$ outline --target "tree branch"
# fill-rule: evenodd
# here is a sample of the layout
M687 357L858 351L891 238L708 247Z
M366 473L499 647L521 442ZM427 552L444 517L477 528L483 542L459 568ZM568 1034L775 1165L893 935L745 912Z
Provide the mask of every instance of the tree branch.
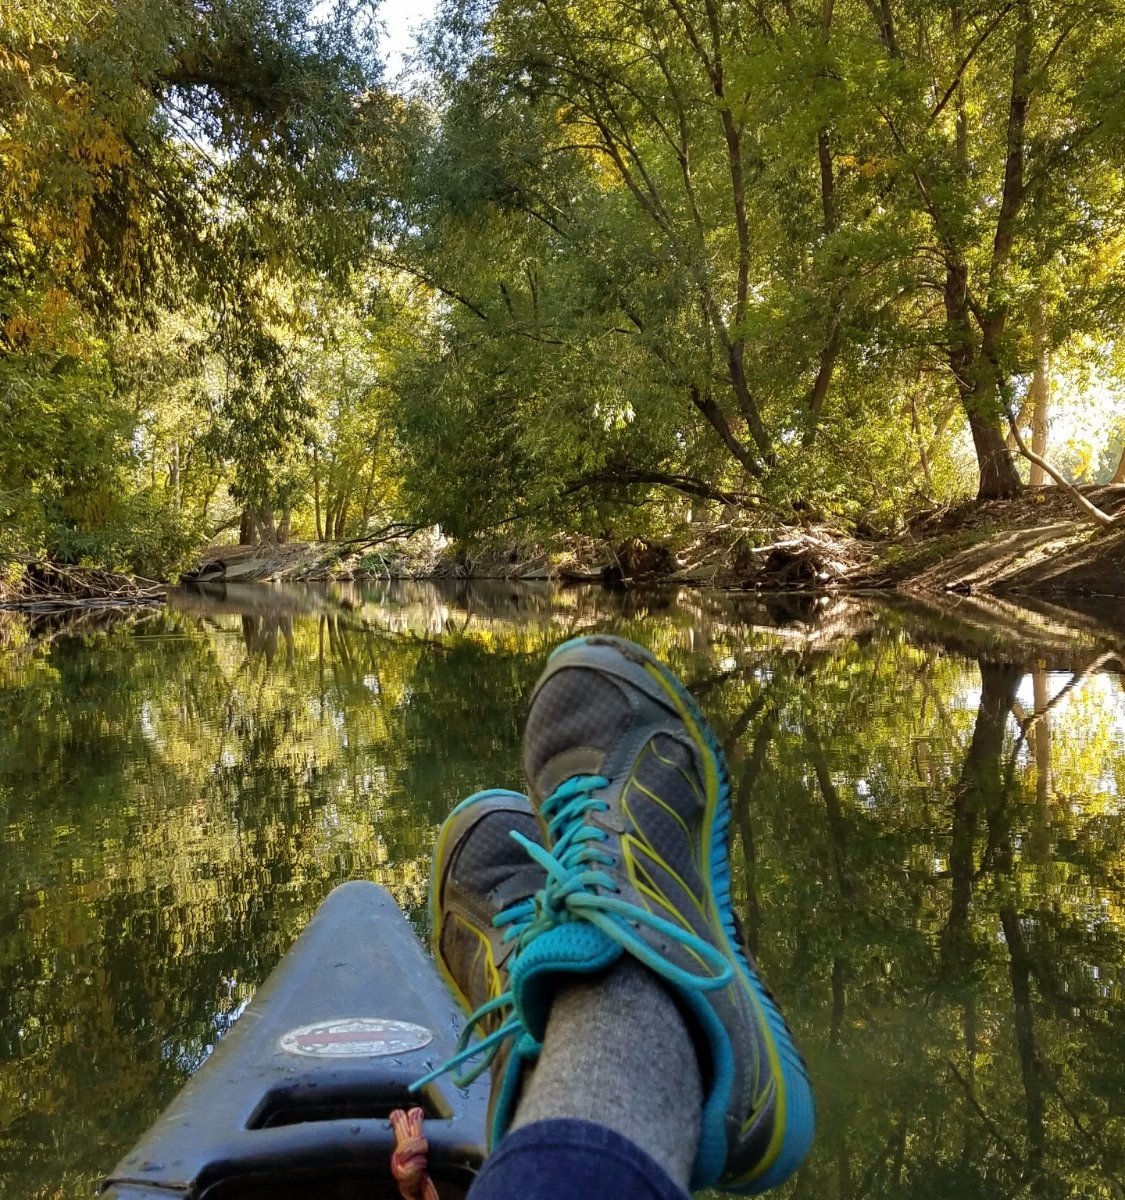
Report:
M624 466L609 465L601 470L589 473L567 485L563 494L570 494L591 486L624 486L643 485L667 487L697 498L712 500L722 503L743 506L752 498L742 493L725 490L693 477L657 471L646 471Z
M964 72L989 36L991 35L1014 6L1014 0L1006 4L999 13L985 27L957 66L953 78L945 92L930 114L927 123L927 128L933 125L956 91L962 79Z
M999 272L1006 263L1014 241L1016 220L1024 197L1025 131L1030 102L1030 73L1033 38L1030 0L1019 0L1020 20L1015 38L1011 89L1006 137L1006 153L1003 184L989 273L989 284L986 302L990 303Z
M461 294L453 289L443 285L422 271L397 259L374 254L373 261L379 264L411 275L435 290L465 307L475 314L480 319L486 322L490 319L485 311Z
M1016 418L1009 407L1005 406L1005 412L1011 435L1020 453L1031 462L1046 472L1082 510L1098 524L1106 528L1112 527L1118 524L1118 518L1107 514L1091 502L1050 463L1027 446L1019 430Z

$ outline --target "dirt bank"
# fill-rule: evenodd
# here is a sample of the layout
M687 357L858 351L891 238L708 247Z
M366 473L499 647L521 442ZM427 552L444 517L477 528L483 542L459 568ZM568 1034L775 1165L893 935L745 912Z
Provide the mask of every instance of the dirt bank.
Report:
M517 543L469 552L429 529L404 536L343 543L291 543L279 546L215 546L205 553L192 577L201 580L299 580L451 577L600 582L629 585L675 583L735 590L788 591L845 591L876 588L925 593L951 592L1052 597L1125 597L1125 530L1095 530L1058 488L1031 490L1014 500L966 504L919 515L905 532L893 538L863 538L833 526L795 523L770 530L736 523L694 527L692 540L674 546L632 539L614 544L593 539L561 536L550 543ZM1125 487L1088 489L1088 496L1105 511L1125 513Z
M1125 521L1119 530L1094 528L1087 519L1080 519L1072 502L1056 487L1031 490L1013 500L966 504L919 518L904 535L877 548L869 566L852 576L852 585L890 586L918 592L951 591L1050 597L1125 597ZM1125 486L1083 489L1089 498L1107 513L1125 513Z

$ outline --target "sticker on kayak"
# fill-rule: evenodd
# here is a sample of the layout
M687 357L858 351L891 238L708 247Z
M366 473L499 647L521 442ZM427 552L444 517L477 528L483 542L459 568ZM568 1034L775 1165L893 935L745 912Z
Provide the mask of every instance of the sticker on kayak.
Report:
M396 1020L364 1018L344 1018L310 1024L290 1031L280 1037L280 1048L290 1054L330 1057L362 1057L385 1056L410 1052L424 1047L432 1040L433 1034L428 1028Z

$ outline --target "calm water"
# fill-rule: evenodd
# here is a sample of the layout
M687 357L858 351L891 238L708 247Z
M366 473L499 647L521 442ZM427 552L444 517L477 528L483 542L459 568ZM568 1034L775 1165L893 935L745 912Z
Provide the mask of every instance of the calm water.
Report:
M862 601L774 603L690 593L652 598L476 585L445 589L414 584L364 589L230 588L224 598L179 596L167 610L67 627L0 616L0 1190L4 1197L83 1197L207 1053L330 889L348 877L372 877L391 888L422 930L428 856L439 822L460 797L484 785L516 785L524 700L549 648L577 631L611 630L648 643L690 682L729 750L737 782L734 856L739 904L749 936L807 1051L821 1110L821 1132L811 1162L784 1194L807 1198L1125 1196L1125 668L1113 638L1014 610L989 615L975 601L937 617Z

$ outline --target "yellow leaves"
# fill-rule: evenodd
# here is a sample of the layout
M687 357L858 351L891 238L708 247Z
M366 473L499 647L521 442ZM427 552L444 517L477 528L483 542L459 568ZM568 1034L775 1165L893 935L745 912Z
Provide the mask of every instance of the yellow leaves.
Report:
M45 292L43 300L43 311L45 315L53 319L58 318L71 309L73 303L68 293L59 287L51 287Z
M32 65L30 61L15 51L0 45L0 70L25 75L30 79L32 71Z
M863 178L870 179L892 172L896 166L895 160L889 157L877 156L861 158L851 154L840 154L835 157L834 162L838 168L845 171L854 170Z
M3 328L5 340L14 348L29 348L33 340L36 329L35 323L24 313L15 312L4 323Z
M86 359L90 352L90 345L87 339L80 308L70 293L60 287L52 287L37 296L26 297L22 303L14 303L12 311L0 327L4 342L10 350L28 354L66 354L75 359Z
M91 124L85 122L80 130L76 127L75 131L78 135L70 152L72 157L91 166L103 169L99 173L103 182L113 168L125 166L133 159L131 149L115 128L106 119L99 119Z
M80 263L84 261L88 253L87 236L92 225L93 203L92 198L87 195L77 200L75 204L73 220L69 235L72 242L75 258Z
M7 97L0 137L0 221L33 252L49 247L66 267L89 258L95 204L129 174L135 156L124 129L126 121L118 104L107 114L107 98L88 83L77 82L54 65L54 52L35 42L20 52L0 47L0 73L18 81L15 93Z
M1125 233L1120 233L1114 236L1108 237L1099 243L1094 254L1090 257L1087 287L1092 289L1101 286L1105 286L1120 269L1125 261Z

